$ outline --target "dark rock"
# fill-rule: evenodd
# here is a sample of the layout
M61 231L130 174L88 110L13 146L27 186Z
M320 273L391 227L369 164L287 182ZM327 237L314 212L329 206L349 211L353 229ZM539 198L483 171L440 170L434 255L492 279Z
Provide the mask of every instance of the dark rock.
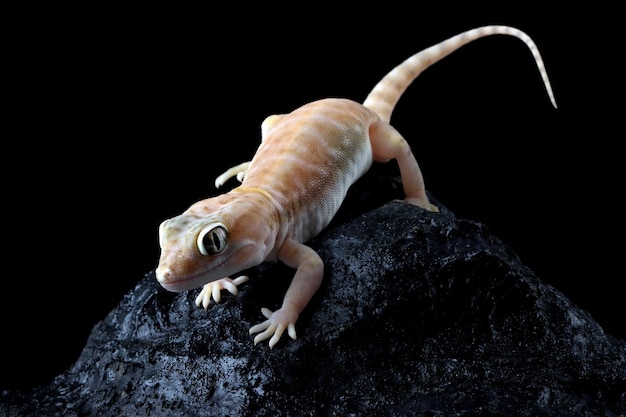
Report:
M271 351L265 342L254 347L248 328L263 320L260 307L278 308L294 271L280 264L263 264L246 272L251 276L238 297L225 296L225 301L204 311L193 304L197 291L175 294L159 287L152 272L146 275L109 315L94 328L77 363L49 384L26 392L8 391L0 397L0 415L12 416L414 416L622 416L626 411L626 342L607 335L589 315L535 276L504 243L492 236L483 224L457 218L442 206L442 213L433 213L396 201L371 210L375 204L366 198L346 207L327 230L309 243L325 261L326 273L323 285L298 320L298 341L284 337ZM361 191L374 186L371 176L360 183ZM388 189L398 192L397 180Z

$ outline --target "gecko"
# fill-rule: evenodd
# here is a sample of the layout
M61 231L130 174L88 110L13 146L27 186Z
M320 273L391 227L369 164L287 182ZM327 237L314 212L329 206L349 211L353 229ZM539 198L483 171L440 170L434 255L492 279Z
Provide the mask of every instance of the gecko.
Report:
M523 41L532 53L552 105L558 108L542 58L534 42L525 32L510 26L489 25L468 30L422 50L407 58L383 77L373 88L362 103L342 98L325 98L305 104L289 113L268 116L261 124L261 142L251 160L230 168L214 181L218 189L234 176L241 183L229 191L194 203L181 214L164 221L159 226L160 255L155 274L160 285L168 291L179 292L202 288L194 303L207 309L212 299L219 304L222 289L238 296L239 285L249 280L247 276L230 277L264 262L281 262L296 271L277 311L262 307L261 312L266 320L251 327L248 334L254 335L254 344L269 339L270 349L277 344L285 331L293 340L297 338L295 325L300 314L320 287L324 272L324 263L318 254L305 244L327 226L340 207L349 187L369 169L373 162L397 161L405 197L403 201L430 212L438 212L438 208L429 201L422 173L407 141L390 123L391 114L404 91L424 70L469 42L491 35L510 35Z

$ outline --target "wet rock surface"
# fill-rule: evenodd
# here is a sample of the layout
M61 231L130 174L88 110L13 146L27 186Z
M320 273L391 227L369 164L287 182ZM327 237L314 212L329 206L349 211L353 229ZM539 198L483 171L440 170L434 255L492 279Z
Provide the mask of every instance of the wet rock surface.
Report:
M609 335L586 313L523 265L514 252L479 223L457 218L443 206L441 213L429 213L417 207L393 201L379 206L364 193L349 207L345 207L330 227L309 243L325 261L325 280L297 323L298 340L292 340L285 335L271 351L265 341L255 346L247 329L263 320L261 308L278 309L294 271L280 264L263 264L246 272L250 277L236 298L225 294L222 303L205 310L195 307L196 290L179 294L166 292L157 283L153 272L147 273L110 314L94 328L78 361L51 383L26 392L7 391L0 398L0 415L13 416L437 416L621 416L626 412L626 342ZM397 181L388 189L398 192Z

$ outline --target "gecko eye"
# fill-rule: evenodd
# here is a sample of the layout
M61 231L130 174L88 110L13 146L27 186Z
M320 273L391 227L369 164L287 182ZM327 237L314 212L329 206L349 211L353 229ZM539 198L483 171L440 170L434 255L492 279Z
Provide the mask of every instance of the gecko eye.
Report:
M226 248L228 241L228 231L225 225L221 223L213 223L204 228L199 234L197 238L197 245L198 249L202 255L206 256L219 254Z

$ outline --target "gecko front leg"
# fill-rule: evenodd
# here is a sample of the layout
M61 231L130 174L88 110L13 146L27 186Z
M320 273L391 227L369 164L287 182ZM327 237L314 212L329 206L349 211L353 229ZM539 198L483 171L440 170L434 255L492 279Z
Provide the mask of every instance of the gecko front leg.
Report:
M292 239L288 239L283 244L278 254L279 259L289 267L296 268L296 272L284 298L281 308L274 312L263 307L262 312L267 320L250 328L249 334L259 333L254 337L254 344L271 337L268 347L272 348L280 339L286 329L290 337L295 340L296 336L295 324L300 314L320 286L323 275L323 262L317 253L311 248Z
M226 181L235 176L239 182L243 182L251 161L247 161L229 169L217 177L215 181L215 187L219 188L226 183ZM274 125L278 123L283 116L278 114L269 116L261 123L261 134L262 142L267 136L269 131Z
M227 180L236 175L238 181L242 182L245 177L247 171L251 161L249 161L240 164L229 169L217 177L215 181L215 187L218 188L225 184Z

